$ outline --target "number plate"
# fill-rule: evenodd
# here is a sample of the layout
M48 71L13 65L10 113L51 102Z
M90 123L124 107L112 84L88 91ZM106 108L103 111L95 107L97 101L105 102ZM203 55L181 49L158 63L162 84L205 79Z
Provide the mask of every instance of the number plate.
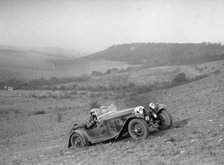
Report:
M149 116L146 116L145 119L147 122L149 120Z

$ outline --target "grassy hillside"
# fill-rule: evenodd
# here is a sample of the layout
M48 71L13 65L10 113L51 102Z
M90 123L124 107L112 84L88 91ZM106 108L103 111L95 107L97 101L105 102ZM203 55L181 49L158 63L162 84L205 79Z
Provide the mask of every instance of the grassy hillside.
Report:
M98 98L101 104L112 103L117 95L110 92L106 93L85 92L79 93L72 91L12 91L14 92L4 91L0 93L1 104L0 113L0 162L5 165L12 164L23 165L36 164L42 164L46 165L55 164L85 164L89 165L94 164L153 164L157 165L180 164L215 164L222 165L224 161L223 157L224 153L223 147L224 143L223 135L224 127L224 116L223 112L224 106L223 102L224 92L224 75L222 72L210 75L203 79L167 89L158 90L151 92L146 92L139 95L134 92L129 95L136 99L144 100L148 103L153 98L158 102L166 104L173 117L173 125L171 129L164 131L152 131L150 135L146 140L140 141L134 141L129 138L111 143L99 144L83 149L75 151L67 148L68 136L69 131L74 122L81 123L88 120L89 108L92 98ZM120 101L131 101L127 98L119 98Z
M52 85L42 87L41 90L19 90L9 91L1 90L0 95L0 164L9 165L20 165L41 164L45 165L78 164L97 165L112 164L133 164L140 165L144 164L163 165L213 164L224 165L224 105L223 101L224 95L224 60L221 60L223 55L217 55L216 58L211 57L211 62L192 64L149 67L117 73L113 73L99 76L90 76L79 78L72 82L68 83L59 82L53 85L60 87L54 89ZM171 128L167 130L161 131L150 129L150 135L147 139L140 141L134 141L129 137L108 143L101 143L79 150L67 149L69 131L74 123L83 123L89 120L89 112L93 103L97 103L101 105L108 105L112 103L116 104L120 110L126 108L141 105L147 106L152 101L165 104L173 119L173 124ZM67 65L69 59L63 59L60 64L60 59L56 68L61 68L72 67L74 61ZM17 55L4 52L4 58L10 60L10 56L15 60ZM27 58L27 66L35 68L34 70L38 70L37 66L29 66L32 60ZM49 69L47 64L45 70ZM59 59L53 59L54 62ZM10 67L10 69L17 70ZM32 71L29 67L28 70Z
M182 43L184 44L176 43L133 43L129 44L124 44L111 46L108 49L83 57L87 59L97 60L104 59L104 60L123 61L127 62L131 64L144 64L148 66L174 65L198 63L224 59L224 46L220 44L206 43Z

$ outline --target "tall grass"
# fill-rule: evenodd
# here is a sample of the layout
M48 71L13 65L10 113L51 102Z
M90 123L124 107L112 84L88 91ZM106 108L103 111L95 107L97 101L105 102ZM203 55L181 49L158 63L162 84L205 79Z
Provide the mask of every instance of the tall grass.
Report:
M99 104L98 100L95 99L91 100L91 101L89 105L89 109L95 108L99 108L100 106L100 102Z

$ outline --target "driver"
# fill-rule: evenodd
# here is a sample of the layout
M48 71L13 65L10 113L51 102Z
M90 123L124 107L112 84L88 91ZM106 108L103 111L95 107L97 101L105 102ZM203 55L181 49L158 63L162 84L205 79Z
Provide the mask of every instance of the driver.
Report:
M87 129L91 129L92 128L96 125L97 121L96 110L94 107L92 110L91 108L90 114L90 118L89 122L86 126Z

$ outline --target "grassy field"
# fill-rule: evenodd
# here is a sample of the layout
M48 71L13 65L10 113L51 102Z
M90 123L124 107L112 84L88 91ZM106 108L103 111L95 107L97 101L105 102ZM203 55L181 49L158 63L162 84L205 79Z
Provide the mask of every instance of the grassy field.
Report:
M65 89L74 89L75 85L75 89L84 90L100 91L111 90L122 90L123 88L140 87L144 87L153 89L156 87L173 86L173 79L180 74L185 74L185 81L193 81L209 75L213 73L216 73L224 71L224 60L220 60L222 61L217 61L198 64L189 65L166 66L150 68L138 69L131 71L105 75L101 76L95 76L89 77L88 81L80 81L82 82L76 81L67 83L63 83L61 86ZM59 87L61 85L56 85Z
M224 107L223 101L224 95L224 82L223 63L221 61L216 63L208 63L183 67L169 79L173 81L175 75L183 72L186 73L186 81L178 83L165 89L146 90L142 89L138 86L133 90L105 90L101 91L81 90L30 90L0 91L0 164L5 165L28 165L33 164L44 165L59 164L57 165L68 164L152 164L160 165L171 164L224 164L224 115L223 111ZM150 136L145 140L136 142L129 138L111 143L99 144L75 151L67 148L68 138L68 134L73 123L82 123L88 120L90 107L91 103L96 100L102 105L107 105L114 102L120 109L140 104L145 105L150 101L154 101L166 104L173 117L173 125L171 129L164 131L160 131L152 130ZM144 81L150 84L148 79L139 79L144 74L156 73L159 75L162 69L173 72L178 66L166 68L156 68L153 70L145 70L123 74L108 75L104 77L96 77L80 84L86 87L94 81L96 86L103 82L105 86L111 82L117 82L117 85L126 82L128 86L129 81L134 82L133 79L137 79L141 82ZM192 81L188 81L190 75L206 75L206 77ZM162 72L163 76L167 72Z

